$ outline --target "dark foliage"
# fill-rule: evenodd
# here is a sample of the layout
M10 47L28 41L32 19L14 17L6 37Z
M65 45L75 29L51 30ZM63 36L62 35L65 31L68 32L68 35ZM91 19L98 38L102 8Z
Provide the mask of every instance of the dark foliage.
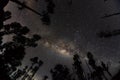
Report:
M81 62L80 58L78 54L75 54L73 57L73 62L74 60L72 67L73 65L73 69L72 71L68 70L70 69L65 66L66 65L59 64L54 67L55 68L50 70L52 71L50 71L52 76L52 80L110 80L108 79L109 75L112 79L113 80L119 80L119 78L120 72L117 72L119 73L115 75L117 76L112 77L112 75L109 70L109 66L107 65L102 61L101 60L101 64L97 65L96 63L97 63L94 58L93 54L90 52L87 53L88 61L87 63L86 61L87 65L86 65L89 69L89 73L86 73L83 67L82 60ZM105 75L108 74L107 76Z
M73 58L74 62L73 67L75 68L76 72L77 75L79 80L88 80L85 78L84 71L81 65L82 65L82 63L79 58L79 55L75 54Z
M17 69L17 67L22 65L21 61L22 61L26 53L25 54L25 49L28 47L36 47L37 45L36 41L40 40L42 38L39 35L35 34L31 37L28 37L26 36L30 30L25 26L22 26L20 23L16 22L15 22L8 24L5 25L3 22L11 17L11 13L8 11L6 12L5 13L3 9L8 2L10 0L2 0L0 3L0 52L1 50L0 59L0 79L5 80L15 80L20 77L24 74L26 69L28 68L26 67L22 70ZM40 60L37 62L36 63L39 64L33 68L34 75L36 72L38 68L39 70L39 67L44 63ZM3 37L7 35L12 35L11 40L12 41L5 42L3 41ZM15 76L12 78L11 76L14 72ZM35 61L34 58L33 60ZM36 62L34 62L32 62L34 63Z
M43 63L44 62L38 59L40 58L36 57L30 58L31 64L29 67L28 65L23 68L24 69L18 68L18 67L22 65L21 61L22 61L26 53L25 52L26 48L29 47L36 47L37 45L36 41L40 40L41 38L42 37L34 33L32 37L27 37L27 35L30 30L26 26L22 26L20 23L16 22L15 22L8 24L4 24L4 21L11 18L11 12L7 11L5 13L4 8L6 6L9 1L9 0L2 0L0 2L0 52L1 50L0 57L0 80L15 80L19 78L21 80L33 80L33 78L36 73L42 65ZM107 73L112 79L110 80L119 80L120 78L120 71L114 76L113 77L109 70L109 66L107 65L102 61L101 60L101 64L97 65L97 63L92 53L88 51L87 55L88 61L86 61L87 65L86 65L89 69L90 70L89 73L86 73L82 65L83 65L81 60L80 59L79 55L75 54L73 57L73 68L72 72L67 66L61 64L57 64L54 68L50 70L50 72L52 76L52 80L108 80L108 76L106 76ZM11 1L12 1L22 6L20 9L25 8L26 8L32 11L37 14L42 16L42 18L41 19L44 24L49 25L50 25L51 22L50 17L49 15L54 13L55 4L54 3L52 0L44 0L48 3L47 6L47 11L43 12L43 14L42 15L30 8L24 4L17 0L10 0ZM120 30L113 30L115 31L105 33L103 32L99 34L98 33L99 37L108 37L115 36L120 34ZM6 42L3 41L3 37L7 35L12 35L11 40L12 41ZM104 17L109 17L114 15L118 15L120 13L115 13L117 14L108 15ZM44 76L43 80L47 80L48 78L48 76ZM72 0L69 1L71 1L70 4L72 4ZM105 73L106 71L106 74Z
M72 80L70 78L70 74L69 70L66 66L59 64L58 64L54 67L55 68L50 70L50 71L52 75L52 80Z

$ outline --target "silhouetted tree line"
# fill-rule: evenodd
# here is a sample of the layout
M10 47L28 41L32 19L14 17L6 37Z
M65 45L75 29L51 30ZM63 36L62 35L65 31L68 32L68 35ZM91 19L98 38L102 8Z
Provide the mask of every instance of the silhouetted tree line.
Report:
M0 80L14 80L18 79L23 80L34 80L34 77L36 73L42 65L43 63L43 61L39 60L39 58L38 57L34 57L30 59L31 63L29 67L27 64L24 68L17 68L22 65L21 61L22 61L26 53L25 54L25 49L28 47L36 47L37 45L36 41L40 40L41 38L42 37L36 34L35 34L31 37L27 37L27 35L30 30L26 26L22 26L20 23L16 22L15 22L8 24L4 24L5 21L11 18L11 12L7 11L3 11L5 10L3 9L7 4L9 0L1 0L0 3L0 52ZM52 69L50 71L52 78L52 80L109 80L107 75L106 74L110 76L112 80L119 80L120 78L120 71L114 76L113 77L109 70L109 66L107 65L106 65L102 60L100 65L98 65L91 52L88 52L87 55L88 61L86 61L86 66L88 67L89 71L89 73L86 73L83 67L83 63L80 58L78 54L75 54L73 57L73 61L72 68L73 66L72 72L66 65L58 64ZM44 14L42 20L46 24L48 24L50 22L49 15L54 13L54 9L55 5L52 0L46 0L47 4L48 2L47 9L47 13L46 11L42 13ZM3 41L3 37L7 35L12 35L11 40L12 41L6 42ZM48 76L44 76L43 80L47 80L49 78ZM16 0L11 0L14 1Z
M4 11L4 8L7 4L9 0L1 0L0 3L0 80L15 80L27 72L25 72L29 67L26 66L23 70L19 70L18 67L22 65L21 61L22 61L26 53L25 52L26 48L31 47L36 47L37 45L36 41L40 40L41 38L42 37L36 34L32 34L34 35L30 37L27 37L29 31L30 31L28 27L24 26L23 26L19 23L18 22L14 22L9 24L4 24L4 23L7 19L11 18L11 12L7 11ZM43 62L36 57L32 59L31 58L32 64L32 66L30 68L31 73L33 73L33 75L30 75L31 80L32 80L32 78L36 72L43 63ZM6 42L3 40L4 36L8 35L7 36L11 35L11 41ZM34 64L38 64L36 65L34 67ZM24 80L26 79L21 79Z
M11 79L14 80L18 79L21 80L33 80L34 78L34 76L41 66L42 66L43 62L44 61L39 60L39 58L38 57L34 57L30 59L31 63L31 65L30 66L26 66L22 69L18 69L13 73L11 75Z
M86 61L86 66L89 70L89 73L88 71L87 73L85 68L83 68L83 64L81 60L80 59L79 55L77 54L76 53L73 57L73 61L72 70L71 72L70 70L67 66L60 64L58 64L52 69L50 71L52 78L52 80L120 80L120 71L119 69L118 73L113 76L109 70L109 66L102 61L101 60L100 64L97 64L96 60L94 58L93 54L90 52L88 52L87 55L88 61ZM48 76L45 76L47 77L42 80L47 80L48 78Z
M89 71L89 73L84 72L87 70L83 70L86 68L83 68L83 64L81 60L80 59L79 55L77 54L76 53L73 57L73 63L72 67L73 65L73 69L70 73L70 69L66 66L61 64L57 64L54 68L50 70L52 76L52 80L109 80L107 74L112 78L112 75L109 70L109 66L107 65L106 65L102 60L100 65L97 65L96 61L93 56L91 52L88 52L87 55L88 61L86 61L86 66L88 67Z

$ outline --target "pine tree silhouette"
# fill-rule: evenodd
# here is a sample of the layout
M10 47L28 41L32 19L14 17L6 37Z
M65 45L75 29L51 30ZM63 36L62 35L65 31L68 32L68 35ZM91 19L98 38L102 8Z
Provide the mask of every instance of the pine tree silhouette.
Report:
M85 76L84 70L83 69L81 65L82 63L79 58L79 55L75 54L73 58L74 62L74 64L73 65L76 71L76 73L78 77L79 80L87 80Z
M89 60L89 64L93 69L94 70L91 74L91 78L94 80L97 80L95 79L100 80L104 80L102 79L108 80L104 73L104 69L100 66L96 65L96 62L91 52L89 52L88 51L87 56Z

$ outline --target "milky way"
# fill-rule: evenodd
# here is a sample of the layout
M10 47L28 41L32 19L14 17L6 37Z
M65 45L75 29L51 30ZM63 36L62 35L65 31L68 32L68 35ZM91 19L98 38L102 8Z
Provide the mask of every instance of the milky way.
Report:
M67 65L70 65L71 61L71 56L76 53L80 55L83 59L87 59L85 58L87 52L90 51L94 54L97 60L103 60L106 62L111 62L112 66L110 71L115 72L119 65L118 63L120 54L119 55L120 45L120 36L107 39L101 39L95 34L103 30L108 30L119 29L120 16L114 17L107 19L101 19L102 16L107 13L112 13L118 11L119 7L120 6L116 6L116 1L109 0L105 4L103 0L92 0L94 1L86 0L82 1L78 0L73 0L73 2L71 6L67 4L69 0L54 0L56 6L55 10L55 14L51 15L51 22L52 22L50 26L47 26L42 24L39 16L26 9L20 12L17 8L16 10L16 6L11 3L8 5L7 9L12 10L13 14L13 17L11 21L16 21L16 20L24 25L28 25L32 32L28 35L34 34L32 33L37 33L41 35L43 39L39 42L39 46L35 49L31 49L26 52L30 53L26 56L29 57L36 56L38 56L46 62L44 67L42 69L37 75L41 74L39 75L49 74L48 72L50 67L54 67L52 66L57 63L63 63ZM40 12L45 9L45 3L43 0L39 0L37 4L34 0L31 0L26 4ZM52 62L53 64L49 64ZM27 63L27 61L24 62Z

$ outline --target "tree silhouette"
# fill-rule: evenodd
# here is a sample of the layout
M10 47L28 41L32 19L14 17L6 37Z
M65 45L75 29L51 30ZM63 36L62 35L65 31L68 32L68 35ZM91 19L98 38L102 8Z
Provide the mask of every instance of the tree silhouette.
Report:
M109 66L107 65L102 61L101 60L101 64L105 72L106 71L109 75L110 76L112 77L112 75L109 70Z
M102 79L108 80L104 73L104 68L100 66L96 65L96 62L91 52L89 52L88 51L87 56L89 60L89 64L93 69L94 70L91 74L91 78L94 80L97 80L95 79L100 80L104 80ZM103 64L102 63L102 65L103 65Z
M3 8L5 7L9 0L4 0L0 1L0 30L1 28L0 33L0 52L1 50L0 59L0 79L5 80L16 80L16 78L20 77L21 74L22 76L24 72L22 72L26 70L25 69L21 70L17 70L17 67L21 65L22 64L21 62L23 59L26 53L25 54L25 49L28 47L36 47L37 45L36 41L40 40L42 38L39 35L35 34L33 36L29 37L27 37L28 32L30 31L26 26L22 26L20 23L16 22L15 22L8 24L3 24L3 22L11 17L11 12L7 11L8 12L4 12ZM4 36L6 36L7 34L7 36L12 35L11 40L11 41L4 42L3 39ZM14 72L16 72L15 79L13 79L10 77ZM41 65L40 61L39 64L40 65ZM18 74L16 73L19 73L19 76Z
M55 68L50 70L50 71L52 75L52 80L71 80L70 75L69 77L70 73L69 70L66 66L59 64L58 64L54 67Z
M94 58L93 54L90 52L87 53L88 60L88 64L85 66L87 66L91 69L89 73L86 73L82 67L83 65L81 60L80 59L79 55L77 54L73 55L73 65L72 63L73 69L71 70L65 66L61 64L57 64L54 68L50 70L50 72L52 76L52 80L106 80L110 80L110 79L107 78L109 77L105 75L107 74L110 76L111 76L111 80L118 80L119 80L120 76L119 78L120 74L120 71L114 76L113 77L109 70L109 66L107 65L102 61L101 60L101 64L97 65L97 63ZM44 77L43 80L45 79L46 80L47 78L48 77ZM91 67L91 68L89 67L90 65ZM106 74L105 73L106 71Z
M41 66L42 66L43 62L44 61L38 60L38 57L34 57L30 59L31 62L31 66L26 69L28 70L25 70L25 72L21 78L21 80L27 80L25 79L32 80L34 76ZM30 74L29 75L29 73L30 73Z
M84 70L83 69L81 65L82 63L79 58L79 55L75 54L73 58L74 62L73 67L75 68L76 72L77 75L79 80L87 80L85 76Z
M9 24L4 24L5 21L11 18L11 12L9 11L4 12L4 7L6 6L9 1L9 0L1 0L0 3L0 52L0 80L14 80L18 79L23 80L34 80L34 77L36 73L42 65L43 63L44 62L38 59L40 58L36 57L30 58L31 64L29 67L28 65L23 68L17 68L22 65L22 61L26 53L25 52L26 48L31 47L36 47L37 45L37 43L36 42L41 39L41 36L37 35L38 34L33 34L33 36L29 37L27 37L27 36L30 31L28 27L24 26L17 22L13 22ZM93 55L91 52L88 52L87 55L88 60L88 64L85 66L91 66L92 70L91 69L90 73L85 73L85 72L82 67L82 62L80 59L79 55L75 54L73 57L73 62L74 62L72 66L75 71L72 70L70 73L70 69L66 66L61 64L57 64L54 68L50 70L52 76L52 80L104 80L108 80L108 79L105 74L105 71L112 79L110 80L119 80L120 78L120 71L114 76L113 77L109 70L109 66L107 65L106 65L102 60L100 65L97 65ZM37 14L41 15L41 19L43 23L43 24L50 25L51 21L50 18L50 14L53 14L54 12L55 5L53 1L51 0L44 0L48 3L46 7L47 7L47 11L43 11L43 13L41 14L30 8L24 4L23 4L18 0L10 0L22 6L24 8L26 8L32 11ZM109 37L116 36L120 34L120 30L115 30L107 32L102 32L98 34L100 38L101 37ZM7 34L7 36L12 35L11 40L11 41L4 42L4 36L6 36ZM47 75L46 77L45 75L43 79L44 80L48 79ZM107 17L112 16L114 15L110 15ZM71 1L70 5L71 3L72 5L72 0ZM116 15L120 13L115 14ZM77 79L76 78L77 75Z

